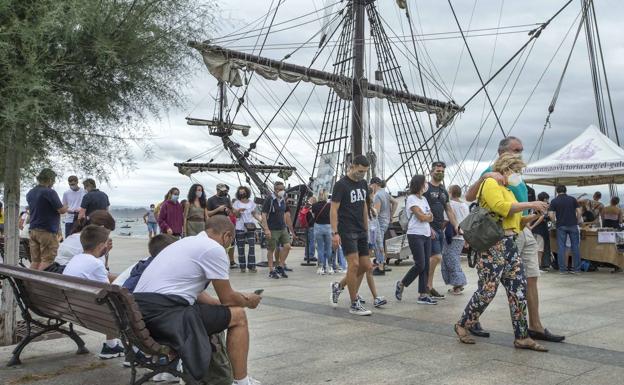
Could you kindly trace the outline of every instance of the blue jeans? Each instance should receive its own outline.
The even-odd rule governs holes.
[[[580,243],[580,236],[578,226],[557,226],[558,262],[560,272],[565,272],[567,263],[566,250],[566,240],[569,235],[570,238],[573,260],[573,270],[579,272],[581,260],[579,247]]]
[[[307,230],[307,237],[306,241],[305,258],[308,259],[313,258],[315,254],[315,231],[314,227],[309,227]]]
[[[332,245],[331,224],[314,224],[314,236],[318,253],[318,257],[319,267],[325,267],[327,268],[331,267],[335,267],[335,263],[332,263]]]

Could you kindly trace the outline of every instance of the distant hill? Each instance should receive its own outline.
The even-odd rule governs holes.
[[[116,218],[140,218],[146,213],[147,209],[140,207],[116,207],[114,206],[110,208],[111,215]]]

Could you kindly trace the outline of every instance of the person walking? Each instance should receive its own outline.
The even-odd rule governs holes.
[[[165,233],[180,238],[183,234],[183,227],[184,221],[183,208],[179,200],[180,193],[178,187],[172,187],[168,192],[166,196],[166,200],[161,204],[158,220],[161,233]]]
[[[30,230],[29,230],[31,262],[30,269],[43,270],[53,263],[59,247],[59,240],[57,235],[60,231],[60,215],[66,213],[68,208],[62,204],[57,193],[52,188],[56,180],[56,173],[50,169],[44,168],[37,176],[38,185],[32,189],[27,193],[26,198],[30,211]]]
[[[437,299],[445,299],[444,294],[439,293],[433,286],[433,280],[435,271],[437,266],[442,260],[442,253],[445,241],[444,232],[445,222],[445,218],[444,214],[446,213],[450,225],[452,226],[455,233],[459,233],[458,224],[453,210],[449,200],[449,195],[443,185],[446,166],[445,162],[439,161],[432,162],[431,175],[431,180],[428,184],[428,188],[424,194],[428,202],[434,218],[430,225],[433,230],[431,234],[432,242],[432,246],[428,277],[428,283],[427,287],[432,298]]]
[[[311,195],[308,199],[305,204],[301,209],[298,218],[305,217],[304,221],[305,226],[302,226],[302,222],[297,224],[305,228],[306,234],[306,241],[304,257],[306,263],[317,262],[318,260],[315,256],[315,244],[314,221],[314,217],[311,211],[311,206],[317,202],[317,197]]]
[[[518,235],[517,242],[518,248],[527,279],[527,297],[529,321],[529,333],[532,338],[554,342],[562,342],[566,336],[555,335],[545,328],[541,322],[539,307],[538,279],[540,274],[537,247],[537,243],[532,233],[528,228],[524,228]],[[465,195],[467,202],[476,200],[478,190],[485,179],[494,178],[499,184],[504,185],[513,193],[517,202],[524,203],[529,201],[528,190],[520,175],[514,175],[509,182],[506,177],[493,171],[491,166],[485,170],[481,176],[468,190]],[[523,151],[522,142],[516,137],[508,136],[499,142],[498,151],[499,157],[507,153],[521,155]],[[470,330],[472,334],[482,337],[488,337],[489,333],[481,328],[480,322],[475,322]]]
[[[229,186],[224,183],[218,183],[216,186],[216,194],[207,199],[207,213],[208,217],[219,216],[223,216],[230,217],[232,206],[229,194]],[[228,249],[228,255],[230,262],[230,267],[234,268],[238,267],[234,258],[234,242]]]
[[[262,207],[262,224],[267,241],[267,255],[269,271],[269,277],[275,279],[284,278],[288,278],[285,268],[285,263],[291,248],[291,235],[295,234],[290,214],[290,208],[285,199],[286,195],[284,182],[278,181],[274,183],[274,190],[270,197],[267,197]],[[273,258],[276,249],[281,245],[278,255],[278,265],[273,268]],[[290,235],[287,230],[290,230]]]
[[[238,249],[239,267],[243,273],[247,271],[254,273],[257,272],[255,254],[255,238],[257,226],[256,221],[261,221],[261,217],[257,212],[257,206],[251,198],[251,191],[249,187],[245,186],[239,186],[235,195],[236,199],[233,205],[233,211],[237,218],[235,226],[236,236],[236,244]],[[245,245],[248,245],[248,250],[247,259],[245,256]]]
[[[580,254],[580,233],[578,224],[581,216],[581,209],[577,200],[567,194],[566,186],[560,184],[556,189],[557,196],[551,201],[549,209],[549,214],[552,221],[556,222],[558,252],[557,256],[560,274],[567,274],[566,241],[569,236],[573,259],[572,274],[577,274],[580,270],[580,265],[581,261]]]
[[[84,191],[85,189],[86,193],[83,197],[81,202],[80,207],[78,218],[81,219],[87,217],[92,212],[96,210],[108,210],[110,203],[107,194],[97,189],[96,183],[93,179],[89,178],[83,181]]]
[[[543,214],[536,220],[529,225],[528,226],[535,238],[538,250],[538,262],[539,260],[541,270],[548,270],[551,265],[551,258],[550,237],[548,225],[550,221],[548,214]],[[540,192],[537,196],[537,200],[544,202],[549,205],[550,196],[545,192]]]
[[[516,242],[517,237],[522,231],[523,223],[533,218],[529,216],[523,219],[522,211],[532,209],[543,213],[547,207],[544,202],[536,201],[518,203],[512,191],[506,186],[515,184],[518,180],[518,176],[525,164],[518,154],[504,153],[497,159],[492,168],[496,172],[504,176],[507,181],[506,185],[499,185],[495,178],[486,178],[478,194],[480,205],[502,218],[502,225],[504,232],[504,237],[491,247],[478,261],[477,267],[478,281],[478,287],[467,304],[460,319],[455,325],[455,331],[462,343],[469,344],[475,344],[475,339],[469,335],[468,329],[478,321],[480,317],[495,297],[500,282],[506,289],[514,333],[514,347],[518,349],[527,349],[544,352],[549,350],[529,337],[527,318],[526,283],[526,276]]]
[[[464,287],[467,283],[466,277],[462,269],[460,258],[465,242],[460,228],[459,233],[455,233],[451,227],[447,225],[446,234],[451,230],[450,235],[445,237],[445,244],[443,249],[441,271],[443,279],[446,285],[450,285],[453,287],[449,290],[449,294],[458,295],[462,294]],[[469,215],[469,206],[461,198],[462,193],[461,188],[457,185],[451,185],[448,190],[451,198],[449,202],[456,218],[457,222],[462,223],[460,222]]]
[[[200,184],[194,184],[190,187],[184,207],[184,236],[191,236],[196,235],[205,230],[205,222],[208,216],[207,213],[207,206],[206,197],[203,186]]]
[[[79,186],[79,181],[76,175],[72,175],[68,177],[69,190],[68,190],[63,193],[62,201],[63,205],[68,206],[68,211],[64,216],[65,238],[72,234],[72,228],[77,221],[80,211],[82,200],[86,193],[84,189]]]
[[[155,206],[154,204],[150,204],[149,210],[144,214],[143,219],[145,224],[147,225],[148,233],[150,239],[157,235],[158,225],[157,216],[156,218],[155,210]]]
[[[414,175],[410,182],[409,192],[404,209],[409,220],[406,235],[410,250],[414,259],[414,264],[400,281],[397,281],[395,285],[395,296],[397,300],[401,301],[403,296],[403,292],[418,276],[419,280],[418,288],[419,296],[416,303],[428,305],[436,305],[437,301],[430,296],[427,288],[430,258],[431,255],[432,235],[434,231],[429,224],[434,221],[434,216],[429,205],[428,200],[424,197],[424,193],[427,189],[427,183],[424,175]]]
[[[2,236],[4,232],[4,213],[3,204],[4,203],[0,202],[0,236]]]
[[[348,263],[347,274],[343,283],[335,282],[331,284],[331,301],[333,305],[337,305],[339,296],[346,284],[350,298],[350,307],[349,312],[354,315],[367,316],[372,314],[370,310],[366,309],[358,297],[359,286],[366,271],[372,268],[369,257],[368,242],[368,216],[367,197],[369,192],[367,183],[364,178],[369,169],[370,163],[364,155],[357,155],[350,166],[346,176],[342,177],[334,186],[331,199],[330,220],[332,231],[332,245],[334,249],[342,246]]]
[[[391,271],[391,269],[386,266],[387,262],[385,259],[385,247],[384,242],[385,236],[396,210],[398,206],[398,201],[391,196],[385,189],[385,182],[378,177],[374,177],[370,179],[369,185],[372,190],[373,200],[373,206],[377,212],[379,224],[379,232],[381,236],[376,241],[376,246],[381,248],[382,252],[380,255],[376,255],[376,264],[375,269],[373,272],[374,275],[383,275],[382,271]]]
[[[330,203],[328,200],[328,196],[327,191],[323,189],[318,193],[318,201],[312,205],[311,210],[314,217],[314,230],[318,260],[318,268],[317,273],[320,275],[329,274],[333,274],[336,267],[336,264],[332,257],[330,214]]]

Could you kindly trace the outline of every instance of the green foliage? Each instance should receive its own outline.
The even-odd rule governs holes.
[[[182,103],[179,91],[187,82],[191,70],[195,68],[194,54],[186,44],[188,40],[204,40],[212,29],[216,8],[214,0],[0,0],[0,150],[22,152],[24,169],[57,162],[68,163],[75,170],[83,170],[98,177],[105,177],[111,166],[127,166],[132,161],[128,141],[143,139],[149,135],[149,129],[142,122],[147,114],[157,114],[161,108]],[[14,140],[7,140],[9,131],[15,133]]]

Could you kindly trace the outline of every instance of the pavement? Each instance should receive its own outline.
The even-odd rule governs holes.
[[[621,327],[624,316],[624,274],[611,274],[608,269],[577,275],[560,275],[556,273],[543,273],[539,280],[542,323],[554,333],[567,335],[565,343],[544,343],[551,351],[546,353],[515,350],[512,344],[513,335],[505,293],[500,293],[481,318],[482,326],[493,333],[490,339],[477,338],[475,346],[458,343],[452,328],[477,285],[476,271],[463,264],[469,283],[463,295],[448,297],[436,306],[417,305],[417,285],[406,288],[401,303],[394,299],[394,284],[409,268],[408,262],[396,267],[385,276],[375,277],[378,292],[390,302],[382,309],[373,309],[373,315],[366,318],[348,314],[348,296],[345,290],[336,309],[329,304],[330,283],[343,275],[318,276],[315,267],[299,266],[303,259],[303,248],[294,248],[288,261],[293,270],[288,279],[267,279],[267,268],[259,268],[257,274],[232,271],[231,278],[233,288],[242,291],[265,289],[261,306],[248,312],[251,340],[248,372],[264,384],[411,384],[456,385],[520,384],[537,385],[611,385],[624,384],[624,332]],[[121,367],[122,359],[102,361],[96,357],[104,337],[100,334],[80,329],[91,354],[77,356],[75,345],[67,338],[32,343],[24,350],[20,367],[0,367],[0,385],[40,384],[129,384],[130,371]],[[146,240],[116,238],[110,261],[112,271],[120,271],[147,253]],[[0,347],[0,362],[8,362],[12,347]],[[433,284],[439,291],[446,291],[438,269]],[[372,298],[365,283],[360,292],[370,306]]]

